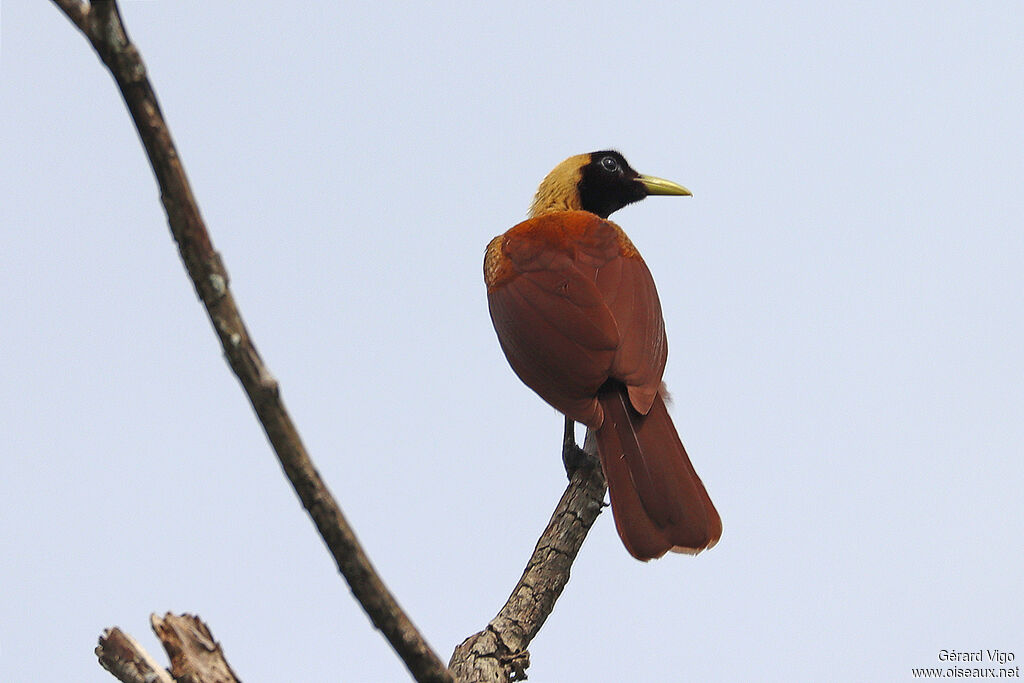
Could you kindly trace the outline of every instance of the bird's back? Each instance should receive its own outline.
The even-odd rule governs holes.
[[[625,383],[635,409],[646,414],[660,385],[667,355],[664,326],[654,282],[638,251],[618,225],[583,210],[547,213],[518,224],[489,243],[484,266],[490,312],[503,350],[520,378],[554,407],[578,421],[596,428],[603,421],[603,412],[596,398],[599,388],[610,379]]]

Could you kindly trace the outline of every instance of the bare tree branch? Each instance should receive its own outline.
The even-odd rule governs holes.
[[[245,326],[228,285],[228,276],[220,257],[213,246],[138,50],[129,40],[114,0],[96,0],[89,5],[68,0],[54,0],[55,4],[82,30],[115,80],[135,124],[160,187],[162,202],[182,259],[217,334],[230,365],[240,381],[287,476],[363,609],[402,659],[415,679],[421,683],[451,681],[450,674],[391,595],[370,563],[338,505],[319,476],[280,397],[279,385],[260,357]]]
[[[224,657],[220,644],[215,641],[207,625],[196,616],[187,614],[177,615],[167,613],[163,618],[153,614],[150,618],[152,628],[162,643],[170,659],[171,665],[171,674],[177,683],[240,683],[237,677]]]
[[[89,12],[89,4],[84,0],[53,0],[75,25],[83,32],[87,31],[86,18]]]
[[[468,638],[456,648],[449,664],[453,676],[461,683],[516,681],[526,680],[525,670],[529,665],[528,645],[540,630],[569,579],[571,567],[589,530],[602,509],[606,486],[604,477],[598,462],[592,461],[590,467],[578,467],[572,472],[569,484],[536,546],[519,581],[506,603],[484,630]],[[596,456],[596,443],[589,432],[583,451],[592,458]],[[577,449],[568,429],[564,449]]]
[[[240,683],[224,656],[220,646],[214,639],[207,625],[195,615],[174,615],[169,613],[162,617],[151,615],[151,626],[163,645],[171,661],[170,672],[161,667],[133,638],[115,627],[104,632],[95,651],[102,666],[124,683]]]
[[[101,666],[123,683],[175,683],[170,674],[129,635],[115,627],[104,631],[95,650]]]

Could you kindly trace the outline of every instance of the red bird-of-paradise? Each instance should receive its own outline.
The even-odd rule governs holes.
[[[687,189],[675,183],[637,173],[617,151],[602,151],[574,156],[559,164],[540,184],[527,219],[491,241],[486,250],[484,270],[490,314],[502,349],[514,371],[523,382],[568,418],[586,425],[596,437],[598,454],[607,481],[616,528],[627,550],[639,560],[657,559],[669,551],[695,554],[716,544],[722,532],[721,520],[680,440],[665,405],[662,378],[668,350],[660,302],[652,276],[636,248],[618,225],[607,220],[611,212],[651,195],[691,195]]]

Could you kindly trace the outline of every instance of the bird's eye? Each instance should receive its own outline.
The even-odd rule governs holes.
[[[616,159],[610,156],[606,156],[601,159],[601,164],[604,170],[611,172],[617,172],[619,169],[619,165]]]

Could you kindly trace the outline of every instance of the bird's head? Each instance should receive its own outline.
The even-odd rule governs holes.
[[[666,195],[691,196],[691,192],[684,187],[668,180],[640,174],[632,168],[621,154],[615,151],[600,151],[573,156],[567,159],[554,168],[541,183],[530,209],[530,218],[548,213],[570,210],[584,210],[605,218],[620,208],[640,200],[649,195]]]

